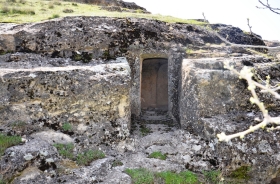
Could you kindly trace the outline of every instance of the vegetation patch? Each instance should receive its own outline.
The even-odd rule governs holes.
[[[69,12],[62,12],[66,9],[71,9],[75,12],[71,13],[72,16],[101,16],[123,18],[131,17],[140,18],[145,18],[149,19],[158,20],[171,23],[186,23],[200,25],[204,25],[205,23],[194,20],[190,20],[172,17],[173,16],[165,16],[158,14],[146,14],[141,11],[143,10],[135,10],[136,13],[130,12],[110,12],[105,10],[101,10],[100,7],[95,5],[68,1],[48,0],[0,0],[0,7],[3,7],[0,11],[0,22],[26,23],[31,22],[37,22],[53,18],[58,18],[49,15],[59,15],[62,17],[69,16]],[[16,8],[22,9],[23,14],[21,13],[18,17],[19,14],[15,12],[10,10]],[[5,11],[1,10],[5,7],[9,7],[9,11]],[[34,14],[35,12],[36,16],[29,16]],[[32,7],[32,10],[29,8]]]
[[[94,150],[91,150],[87,151],[83,152],[85,153],[81,153],[77,155],[77,163],[80,165],[89,165],[89,163],[95,160],[105,158],[105,154],[102,151],[98,150],[92,151]]]
[[[75,158],[73,152],[74,148],[74,144],[72,143],[68,143],[70,144],[54,144],[54,147],[56,147],[60,155],[64,157],[65,158],[67,158],[73,160]]]
[[[229,176],[232,178],[238,179],[249,180],[251,178],[249,174],[249,171],[252,169],[248,166],[242,166],[231,172],[231,174]]]
[[[221,174],[222,173],[218,170],[213,170],[211,171],[204,171],[203,174],[205,178],[206,182],[215,184],[218,183],[219,183]]]
[[[48,18],[51,19],[59,18],[61,16],[58,14],[54,14],[50,17]]]
[[[125,172],[131,177],[133,184],[153,184],[154,178],[154,174],[146,169],[142,168],[138,168],[140,169],[126,169]]]
[[[166,154],[163,154],[159,151],[151,153],[148,157],[151,158],[159,159],[162,160],[166,160],[167,157]]]
[[[68,144],[55,144],[52,146],[56,147],[59,153],[62,157],[67,158],[71,160],[76,161],[78,165],[87,165],[91,162],[98,159],[105,158],[105,154],[101,151],[97,150],[90,150],[80,153],[76,154],[78,155],[76,157],[73,152],[74,148],[74,144],[72,143]]]
[[[135,184],[152,184],[156,183],[175,184],[193,184],[198,183],[198,181],[197,176],[193,173],[189,171],[184,171],[179,173],[175,173],[170,171],[161,172],[159,173],[155,173],[151,172],[146,169],[142,168],[137,168],[139,169],[126,169],[125,172],[132,178],[132,182]]]
[[[141,131],[142,136],[145,136],[149,134],[150,133],[152,133],[151,129],[150,129],[145,126],[141,126],[140,129],[140,133]]]
[[[157,176],[163,179],[165,184],[194,184],[198,182],[197,176],[193,173],[189,171],[186,171],[178,173],[174,173],[170,171],[165,171],[167,172],[161,172],[157,174]]]
[[[21,137],[17,136],[9,136],[1,134],[0,135],[0,156],[2,156],[7,148],[11,147],[12,146],[19,145],[17,144],[21,143]]]
[[[73,130],[71,129],[73,129],[71,124],[67,122],[65,122],[64,124],[63,122],[62,129],[62,130],[68,132]]]
[[[6,182],[4,180],[0,179],[0,184],[6,184]]]
[[[116,160],[112,163],[112,167],[122,166],[123,164],[120,160]]]

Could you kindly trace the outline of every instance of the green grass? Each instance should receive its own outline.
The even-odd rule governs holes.
[[[205,178],[206,181],[210,183],[217,184],[219,183],[220,179],[221,172],[217,170],[213,170],[211,171],[204,171],[203,174]]]
[[[21,121],[17,121],[15,122],[14,122],[10,125],[14,128],[22,128],[28,125],[26,124],[28,123]]]
[[[154,182],[154,174],[146,169],[140,168],[138,169],[126,169],[125,172],[131,177],[133,184],[153,184]]]
[[[0,179],[0,184],[6,184],[6,182],[4,180]]]
[[[74,144],[70,143],[68,144],[55,144],[52,146],[56,147],[60,155],[71,160],[76,161],[78,165],[87,165],[91,162],[98,159],[105,158],[105,154],[101,151],[97,150],[90,150],[80,153],[76,154],[78,155],[76,157],[73,152],[74,148]]]
[[[140,129],[140,131],[142,135],[142,136],[146,136],[147,134],[151,133],[151,129],[147,128],[146,126],[142,126]]]
[[[0,156],[2,156],[7,148],[12,147],[10,146],[19,145],[17,144],[21,143],[21,137],[17,136],[8,136],[1,134],[0,135]]]
[[[54,147],[56,147],[60,155],[64,157],[65,158],[67,158],[73,160],[75,158],[73,152],[74,148],[74,144],[70,143],[68,144],[54,144]]]
[[[78,154],[77,157],[77,163],[80,165],[87,165],[91,162],[95,160],[105,158],[105,154],[101,151],[97,150],[93,151],[94,150],[91,150],[87,151],[83,153]]]
[[[193,173],[189,171],[184,171],[179,173],[175,173],[170,171],[168,171],[157,173],[150,172],[149,170],[143,168],[139,168],[137,169],[126,169],[125,172],[131,177],[133,184],[150,184],[159,183],[155,181],[160,181],[160,183],[164,182],[166,184],[194,184],[198,183],[198,181],[197,176]]]
[[[122,18],[127,17],[131,17],[153,19],[160,20],[165,22],[174,23],[176,22],[200,25],[206,24],[195,20],[190,20],[177,18],[170,16],[165,16],[158,14],[144,14],[139,11],[137,11],[141,13],[119,12],[111,12],[99,9],[99,6],[86,4],[76,3],[64,1],[57,1],[51,0],[53,1],[39,0],[25,0],[23,4],[19,0],[15,2],[8,2],[5,0],[0,0],[0,22],[26,23],[31,22],[37,22],[47,20],[54,17],[51,15],[60,15],[60,17],[71,16],[98,16],[117,17]],[[8,11],[2,11],[6,8],[10,9],[17,8],[25,11],[22,11],[28,14],[23,14],[18,12]],[[65,13],[62,11],[66,9],[71,9],[75,12],[71,13]],[[27,13],[27,10],[31,10],[30,7],[32,7],[32,12]]]
[[[123,164],[120,160],[116,160],[112,163],[112,167],[122,166]]]
[[[185,171],[180,173],[174,173],[170,171],[165,171],[167,172],[162,172],[157,174],[158,176],[164,180],[165,184],[194,184],[198,182],[197,176],[193,173],[189,171]]]
[[[249,174],[249,173],[251,169],[249,166],[242,166],[231,172],[231,174],[229,175],[231,178],[240,179],[249,180],[251,178]]]
[[[162,160],[166,160],[167,157],[166,154],[163,154],[159,151],[151,153],[148,157],[150,158],[154,158]]]
[[[62,129],[64,131],[71,131],[72,129],[72,125],[70,123],[66,122],[64,124],[63,122]]]

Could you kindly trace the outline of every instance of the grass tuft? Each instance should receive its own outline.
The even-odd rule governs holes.
[[[148,158],[153,158],[162,160],[166,160],[167,157],[166,154],[163,154],[159,151],[155,152],[154,152],[149,155]]]
[[[249,166],[242,166],[240,167],[235,170],[231,172],[230,177],[233,178],[240,179],[249,180],[251,178],[249,174],[249,173],[251,169]]]
[[[88,165],[93,161],[99,159],[105,158],[105,155],[102,151],[98,150],[92,151],[94,150],[91,150],[87,151],[83,153],[78,154],[77,157],[77,163],[80,165]]]
[[[7,148],[12,147],[10,146],[19,145],[17,144],[21,143],[21,137],[17,136],[9,136],[1,134],[0,135],[0,156],[2,156]]]
[[[157,176],[163,179],[165,184],[194,184],[198,182],[197,176],[193,173],[189,171],[185,171],[180,173],[176,173],[169,171],[164,171],[166,172],[161,172],[157,174]]]
[[[74,144],[70,143],[68,144],[54,144],[54,147],[56,147],[60,155],[64,157],[65,158],[67,158],[73,160],[75,158],[73,152],[74,148]]]
[[[175,184],[194,184],[198,183],[198,181],[197,176],[193,173],[189,171],[184,171],[179,173],[175,173],[170,171],[166,171],[158,173],[154,173],[147,170],[148,169],[141,168],[137,168],[139,169],[126,169],[125,171],[131,178],[132,179],[132,183],[137,184],[152,184],[156,183]]]
[[[214,170],[210,171],[204,171],[203,174],[205,178],[206,181],[210,183],[217,184],[215,183],[219,183],[220,179],[221,172],[218,170]]]
[[[135,184],[153,184],[154,182],[154,174],[146,169],[142,168],[138,168],[140,169],[126,169],[125,172],[132,178],[132,182]]]
[[[64,123],[63,123],[62,127],[63,131],[71,131],[72,129],[72,125],[70,123],[66,122]]]

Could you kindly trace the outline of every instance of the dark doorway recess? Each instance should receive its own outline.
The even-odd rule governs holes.
[[[166,110],[168,110],[168,60],[165,58],[150,58],[152,59],[147,59],[143,60],[142,65],[142,69],[141,90],[141,108],[144,109]]]

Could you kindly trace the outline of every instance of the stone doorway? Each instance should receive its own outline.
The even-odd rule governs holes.
[[[152,58],[150,59],[144,59],[142,63],[142,68],[141,89],[141,109],[144,110],[153,110],[168,111],[168,60],[165,58]]]

